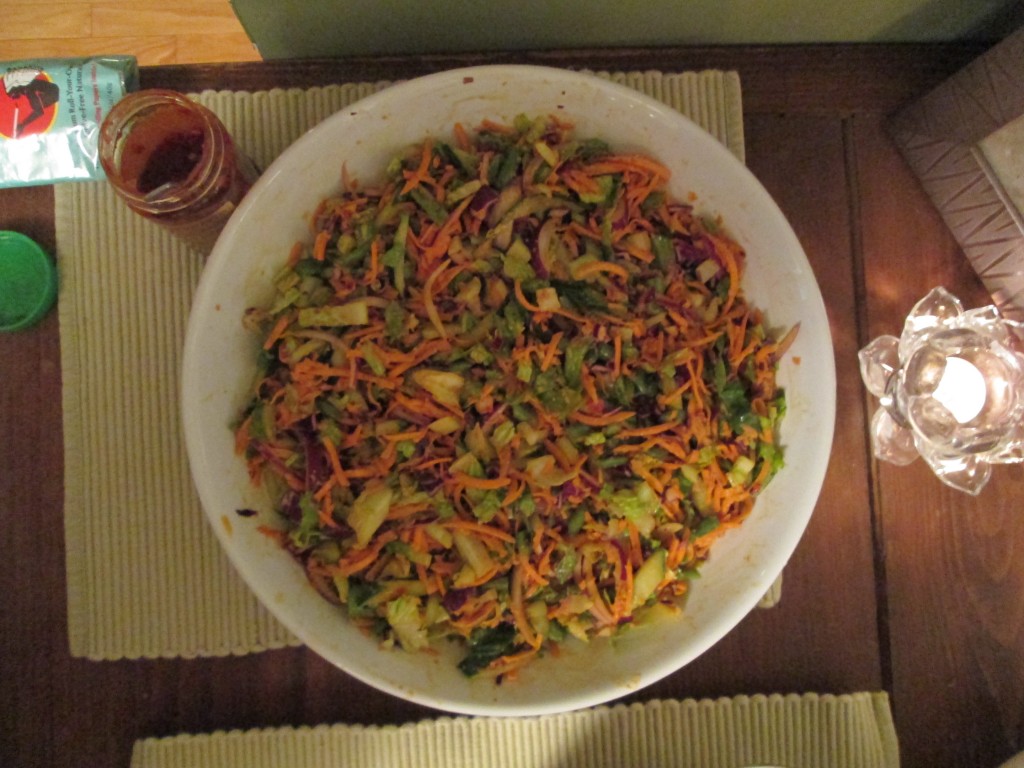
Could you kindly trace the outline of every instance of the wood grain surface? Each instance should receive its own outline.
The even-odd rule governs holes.
[[[133,0],[129,2],[82,0],[61,0],[43,5],[34,0],[5,0],[0,28],[0,60],[16,60],[33,57],[86,56],[109,54],[134,54],[141,65],[258,61],[260,58],[227,0],[180,0],[172,4],[162,0]]]
[[[885,116],[938,83],[980,52],[977,45],[823,46],[547,52],[530,54],[156,67],[143,70],[143,84],[194,90],[209,87],[249,89],[399,77],[485,60],[513,60],[597,69],[738,69],[742,78],[748,164],[778,202],[802,241],[824,295],[836,353],[839,409],[829,471],[812,521],[785,572],[782,603],[772,609],[755,611],[720,643],[682,670],[631,698],[728,696],[743,693],[889,691],[905,767],[995,767],[1024,747],[1024,517],[1024,469],[1001,466],[977,499],[942,486],[920,461],[904,468],[875,464],[867,438],[867,422],[875,407],[861,385],[855,352],[877,334],[898,333],[907,312],[933,285],[944,285],[974,307],[988,302],[979,282],[885,131]],[[291,724],[404,722],[437,714],[371,690],[300,647],[234,658],[96,663],[70,658],[66,645],[64,550],[83,543],[63,541],[59,334],[54,312],[40,326],[0,337],[0,517],[6,549],[0,560],[0,764],[7,766],[126,766],[134,739],[183,732]],[[21,230],[53,250],[52,192],[47,188],[0,190],[0,228]]]

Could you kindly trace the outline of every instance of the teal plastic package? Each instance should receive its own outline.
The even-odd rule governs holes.
[[[62,181],[102,179],[104,174],[99,162],[98,141],[102,120],[111,107],[127,93],[138,89],[138,65],[134,56],[108,56],[89,58],[66,58],[0,62],[0,187],[41,185]]]

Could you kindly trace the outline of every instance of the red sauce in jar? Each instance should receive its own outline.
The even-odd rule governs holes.
[[[202,157],[204,139],[202,131],[198,129],[166,136],[155,147],[146,162],[138,179],[137,186],[140,193],[147,194],[167,184],[175,184],[183,182],[197,165]]]
[[[203,253],[209,253],[220,231],[258,174],[249,159],[237,151],[225,127],[213,113],[185,96],[171,91],[150,90],[135,92],[114,106],[101,127],[100,158],[108,179],[132,210],[155,221]]]
[[[204,159],[205,136],[209,129],[203,122],[203,115],[190,107],[171,104],[149,110],[133,118],[124,133],[118,175],[122,182],[137,194],[145,196],[167,185],[184,186],[190,174]]]

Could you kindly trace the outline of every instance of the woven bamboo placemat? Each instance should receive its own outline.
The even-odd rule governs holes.
[[[639,704],[601,707],[560,715],[521,719],[446,717],[407,725],[375,727],[345,725],[225,732],[140,740],[135,745],[130,768],[377,768],[381,766],[414,766],[418,768],[708,768],[737,768],[768,765],[807,768],[898,768],[898,745],[887,694],[865,692],[843,695],[744,696],[711,700],[662,700]]]
[[[202,269],[202,259],[153,224],[127,211],[104,182],[57,185],[55,192],[57,242],[63,280],[59,302],[65,454],[65,520],[69,636],[72,655],[96,659],[242,654],[299,642],[265,610],[238,577],[209,530],[191,482],[179,421],[179,378],[182,345],[192,296]],[[195,97],[219,115],[240,146],[263,168],[304,132],[352,102],[390,85],[379,82],[260,92],[205,92]],[[736,72],[707,71],[670,74],[657,72],[595,73],[648,94],[681,111],[744,159],[741,90]],[[761,603],[769,607],[781,597],[778,582]]]

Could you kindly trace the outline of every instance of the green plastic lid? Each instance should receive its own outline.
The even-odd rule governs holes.
[[[0,231],[0,332],[16,331],[29,327],[41,319],[49,310],[56,299],[58,278],[56,268],[52,260],[38,244],[27,236],[11,231]]]

